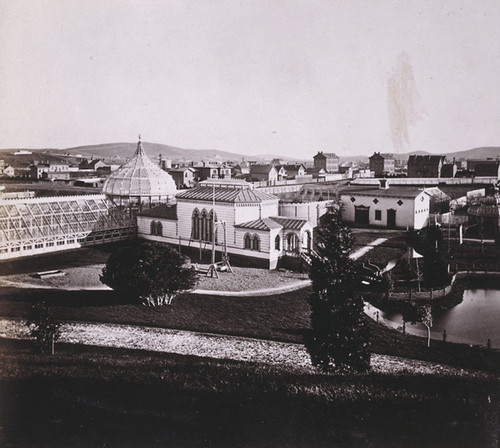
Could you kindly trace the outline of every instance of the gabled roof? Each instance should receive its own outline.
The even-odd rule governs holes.
[[[374,186],[375,187],[365,186],[348,186],[350,187],[343,188],[340,192],[341,195],[350,195],[373,196],[382,197],[415,198],[425,191],[416,187],[402,187],[398,186],[392,187],[385,189]]]
[[[437,167],[439,163],[444,162],[445,158],[445,156],[439,155],[410,155],[408,160],[408,164],[415,165],[423,166],[424,165],[433,165]]]
[[[274,229],[298,230],[302,229],[303,226],[307,224],[307,220],[298,218],[278,217],[271,217],[267,218],[263,218],[246,222],[244,223],[237,224],[233,227],[249,229],[252,230],[264,230],[266,231]]]
[[[250,173],[253,174],[268,174],[273,169],[277,169],[271,164],[252,164],[254,165],[250,165]]]
[[[271,219],[277,223],[285,229],[290,230],[300,230],[304,225],[308,223],[308,221],[304,219],[297,218],[281,217],[273,217],[269,218]]]
[[[234,227],[239,228],[243,228],[253,230],[264,230],[281,229],[282,226],[270,218],[263,218],[246,222],[245,223],[235,224]]]
[[[173,205],[162,204],[158,206],[148,210],[142,212],[137,215],[142,216],[149,217],[165,219],[170,220],[177,220],[177,207],[175,204]]]
[[[319,152],[312,158],[317,158],[321,157],[324,158],[340,158],[334,153],[329,153]]]
[[[234,203],[259,203],[265,201],[278,201],[278,197],[263,192],[259,190],[253,190],[245,188],[222,188],[202,187],[198,187],[193,189],[187,190],[182,192],[176,196],[177,200],[198,201],[212,201],[215,193],[215,202]]]

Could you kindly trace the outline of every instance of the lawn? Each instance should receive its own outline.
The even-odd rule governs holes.
[[[111,291],[38,291],[34,290],[12,291],[12,294],[0,298],[0,316],[25,318],[32,303],[43,298],[51,306],[56,318],[61,320],[117,323],[196,331],[301,343],[310,326],[310,310],[307,300],[310,288],[301,290],[268,297],[253,297],[237,298],[186,294],[174,299],[173,306],[153,307],[122,303],[119,296]],[[367,318],[372,334],[374,352],[444,363],[457,366],[500,372],[500,352],[438,341],[433,341],[430,350],[426,348],[424,339],[410,336],[404,336],[398,332],[379,325]]]
[[[205,447],[324,447],[328,446],[413,447],[496,447],[498,423],[498,382],[484,376],[454,377],[402,374],[323,375],[252,363],[242,363],[156,353],[65,345],[59,347],[55,357],[33,355],[25,341],[0,341],[0,356],[3,362],[0,368],[0,442],[1,446],[58,447]]]

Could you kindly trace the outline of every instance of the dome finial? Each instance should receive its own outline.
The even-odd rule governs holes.
[[[141,141],[141,135],[140,133],[138,137],[139,141]]]

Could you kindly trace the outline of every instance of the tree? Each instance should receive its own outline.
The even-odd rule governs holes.
[[[430,347],[430,331],[432,327],[433,323],[432,316],[432,310],[431,305],[427,304],[422,305],[418,305],[413,302],[407,302],[404,307],[403,312],[403,318],[404,322],[409,322],[413,324],[419,322],[423,324],[426,328],[427,332],[427,347]]]
[[[367,371],[370,367],[370,354],[367,330],[363,316],[363,300],[357,291],[360,284],[356,264],[348,257],[353,245],[353,237],[351,231],[342,222],[340,209],[331,207],[323,218],[317,232],[317,255],[313,256],[310,274],[313,290],[309,298],[311,309],[311,333],[306,339],[306,346],[313,364],[325,371],[337,370],[342,371]]]
[[[442,230],[437,226],[432,226],[418,232],[412,231],[408,232],[407,239],[410,245],[417,252],[423,256],[423,276],[426,286],[431,287],[440,287],[448,281],[448,267],[449,261],[444,242]]]
[[[196,285],[197,275],[193,267],[185,267],[185,258],[177,251],[171,247],[157,243],[135,241],[111,255],[100,277],[101,282],[109,286],[117,292],[135,301],[138,300],[144,304],[155,306],[160,305],[170,305],[175,295],[181,291],[191,289]]]
[[[29,314],[27,324],[29,328],[29,333],[31,337],[35,338],[35,345],[37,349],[41,354],[45,354],[49,353],[53,355],[55,343],[60,336],[60,323],[54,320],[51,310],[44,301],[42,301],[33,305]]]

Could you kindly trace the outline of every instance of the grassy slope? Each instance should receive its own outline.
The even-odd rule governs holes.
[[[189,446],[306,447],[313,446],[430,447],[495,446],[498,414],[497,385],[494,379],[408,375],[321,375],[261,365],[132,351],[60,345],[55,357],[42,357],[31,354],[26,342],[0,342],[0,356],[3,360],[0,370],[0,443],[4,446],[109,447]]]

